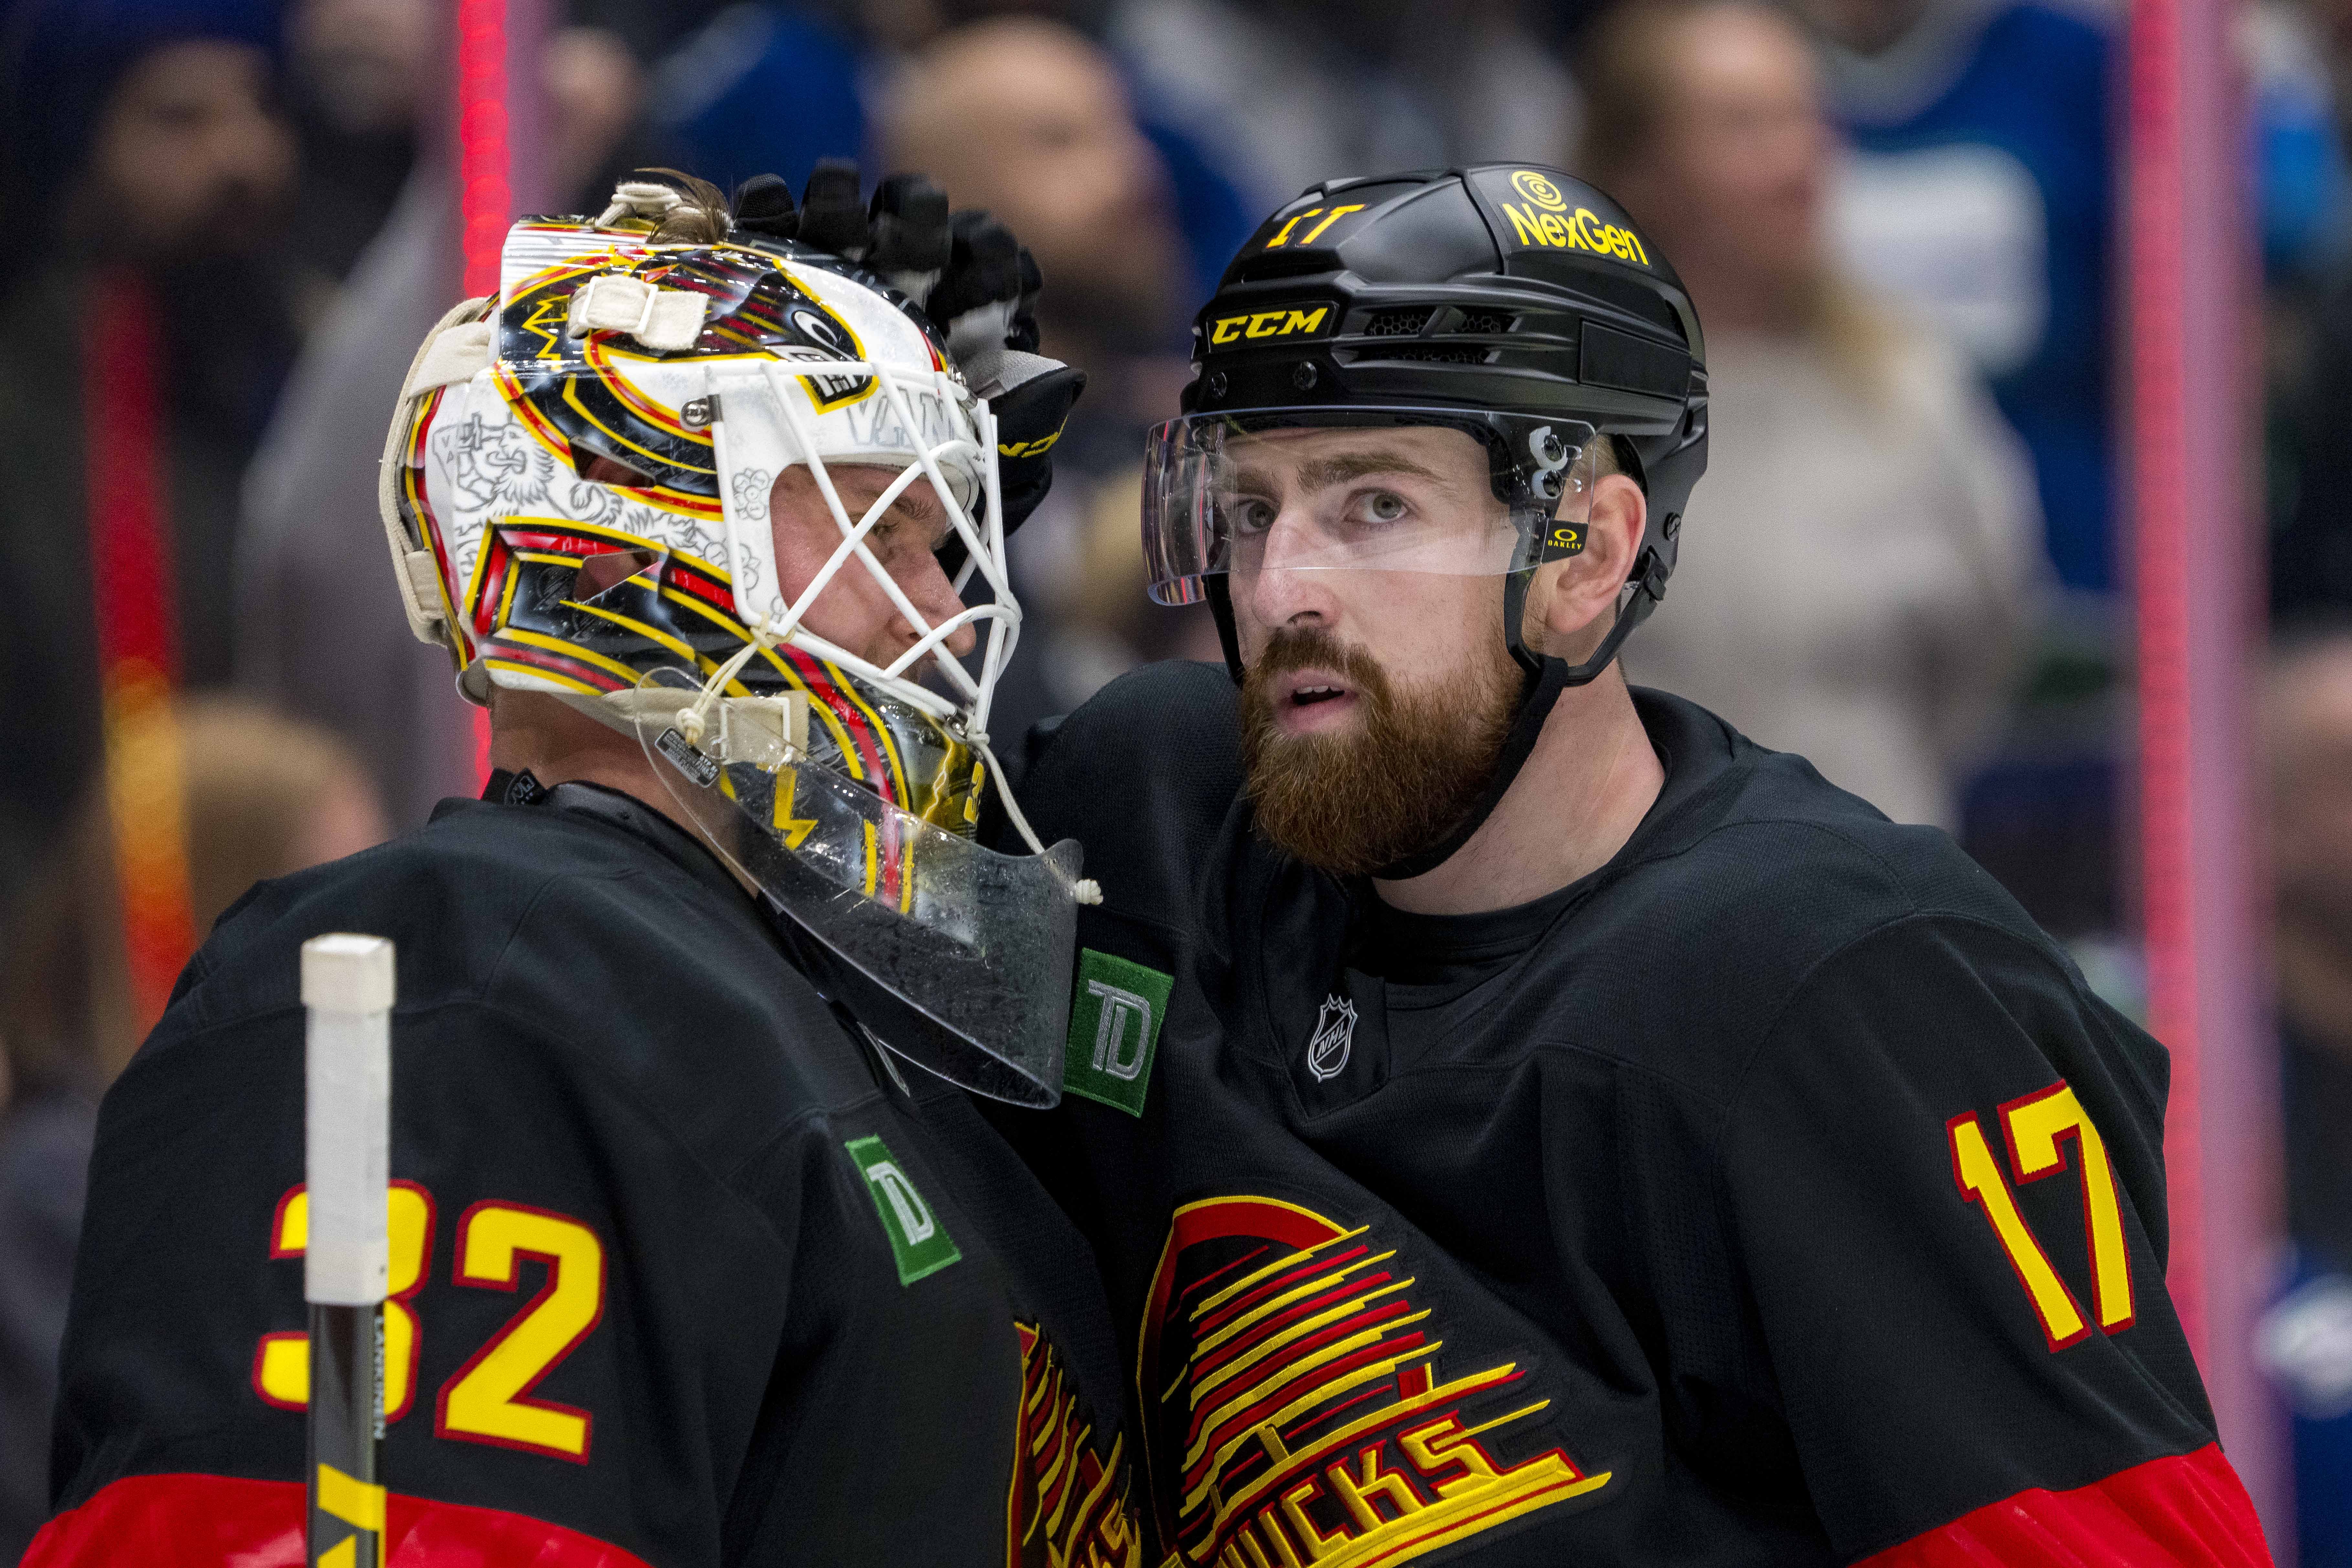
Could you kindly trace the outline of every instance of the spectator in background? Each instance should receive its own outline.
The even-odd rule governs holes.
[[[393,208],[415,159],[425,121],[437,100],[436,34],[443,11],[431,0],[293,0],[287,20],[289,99],[300,143],[299,195],[292,205],[285,251],[298,269],[306,327],[321,318],[337,287]]]
[[[696,170],[728,188],[752,174],[773,172],[798,186],[821,157],[850,157],[876,152],[882,135],[877,95],[887,92],[896,61],[971,23],[1014,16],[1055,20],[1098,39],[1106,7],[1093,0],[802,0],[797,4],[737,4],[721,9],[666,54],[653,75],[652,114],[668,149],[638,161]],[[1188,304],[1205,300],[1255,220],[1233,182],[1242,171],[1223,151],[1222,141],[1180,127],[1186,100],[1157,92],[1148,79],[1134,127],[1151,142],[1169,178],[1189,269]]]
[[[2315,0],[2281,16],[2277,4],[2263,6],[2250,33],[2256,42],[2257,106],[2265,174],[2264,235],[2269,324],[2267,456],[2273,533],[2269,572],[2272,615],[2284,620],[2352,616],[2352,279],[2344,270],[2346,115],[2352,89],[2352,2]],[[2329,112],[2325,127],[2310,124],[2323,102]],[[2302,252],[2282,243],[2301,237],[2307,242]]]
[[[1632,678],[1688,695],[1768,746],[1805,753],[1828,778],[1903,821],[1954,826],[1957,774],[2000,702],[2034,584],[2033,500],[2024,459],[1967,365],[1941,339],[1889,313],[1840,277],[1825,253],[1821,215],[1832,144],[1805,43],[1778,11],[1743,0],[1633,0],[1601,23],[1588,58],[1585,173],[1620,199],[1676,261],[1707,331],[1712,431],[1708,478],[1686,516],[1670,614],[1654,617],[1627,655]]]
[[[1018,535],[1012,562],[1028,616],[1022,646],[997,699],[997,732],[1017,736],[1034,720],[1070,709],[1132,664],[1177,654],[1215,658],[1214,630],[1202,613],[1157,610],[1149,604],[1138,529],[1138,461],[1149,426],[1172,416],[1188,365],[1169,345],[1179,342],[1188,298],[1184,250],[1164,163],[1140,128],[1112,58],[1075,29],[1036,16],[981,20],[936,37],[901,63],[882,97],[880,135],[887,166],[925,171],[961,205],[992,210],[1030,246],[1047,283],[1035,302],[1045,353],[1086,369],[1090,382],[1055,450],[1056,489]]]
[[[2352,298],[2345,293],[2344,264],[2352,234],[2352,181],[2347,175],[2338,97],[2352,12],[2342,0],[2262,0],[2238,15],[2259,163],[2263,274],[2263,476],[2271,542],[2270,590],[2273,616],[2296,620],[2315,613],[2352,614],[2352,519],[2344,503],[2346,411],[2352,406],[2352,380],[2343,366],[2352,345]]]
[[[1115,0],[1108,7],[1108,38],[1133,65],[1153,110],[1194,137],[1244,185],[1252,211],[1267,211],[1317,181],[1382,168],[1442,167],[1505,157],[1559,163],[1574,137],[1575,85],[1518,0],[1361,0],[1343,7],[1311,0]]]
[[[2262,1323],[2259,1349],[2293,1405],[2299,1558],[2305,1568],[2352,1568],[2352,622],[2285,642],[2273,663],[2267,712],[2273,786],[2271,821],[2276,882],[2273,937],[2282,1059],[2288,1230],[2295,1254],[2288,1292]]]
[[[1855,149],[1834,192],[1832,229],[1842,258],[1865,281],[1923,310],[1973,357],[2032,455],[2050,557],[2066,589],[2105,595],[2117,585],[2109,321],[2114,311],[2112,90],[2116,52],[2108,31],[2088,8],[2041,0],[1792,0],[1818,37],[1832,110]]]
[[[0,652],[14,690],[0,727],[0,896],[83,789],[100,756],[128,768],[171,691],[215,686],[230,678],[234,640],[231,586],[238,482],[295,346],[286,289],[270,250],[294,173],[294,142],[272,108],[278,12],[258,0],[19,0],[7,8],[0,62],[25,262],[0,303],[0,567],[11,587]]]
[[[1045,353],[1089,369],[1088,413],[1103,407],[1106,372],[1114,362],[1164,350],[1176,329],[1181,248],[1164,167],[1139,129],[1116,67],[1101,49],[1072,29],[1040,17],[984,21],[941,36],[903,63],[887,93],[881,140],[889,167],[923,170],[952,195],[958,205],[990,209],[1024,238],[1050,283],[1035,302]],[[1066,437],[1056,465],[1066,459],[1071,443]]]
[[[758,173],[777,173],[797,190],[822,157],[856,158],[864,151],[867,135],[866,110],[858,88],[865,57],[853,32],[816,6],[740,3],[725,8],[668,54],[655,71],[650,89],[655,119],[675,144],[675,163],[729,190]]]
[[[118,914],[121,873],[106,794],[91,790],[52,838],[42,863],[0,925],[0,1058],[14,1087],[0,1115],[0,1563],[15,1563],[47,1515],[48,1422],[97,1100],[139,1046],[147,1029]],[[382,813],[354,760],[324,734],[230,699],[194,699],[171,722],[182,763],[188,905],[203,930],[255,882],[359,851],[386,836]]]
[[[247,477],[236,587],[240,632],[237,681],[246,689],[340,735],[362,756],[395,825],[419,826],[438,798],[476,793],[481,784],[472,710],[447,700],[452,670],[445,653],[415,642],[396,596],[378,588],[385,540],[375,491],[385,415],[397,400],[409,356],[461,288],[454,189],[446,160],[419,159],[391,216],[353,266],[349,283],[308,342]],[[645,124],[645,80],[636,52],[647,24],[627,5],[606,0],[609,25],[562,26],[550,35],[539,68],[551,133],[545,140],[549,191],[523,197],[539,210],[601,210],[616,177],[658,142]],[[374,700],[354,708],[350,691],[371,690]]]

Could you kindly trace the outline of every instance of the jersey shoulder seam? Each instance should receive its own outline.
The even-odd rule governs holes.
[[[1828,967],[1864,944],[1905,926],[1915,924],[1958,925],[1994,935],[2053,973],[2069,993],[2080,997],[2081,988],[2073,976],[2053,961],[2047,952],[2004,925],[1963,911],[1914,907],[1858,931],[1807,965],[1756,1035],[1745,1059],[1734,1076],[1731,1089],[1721,1109],[1727,1124],[1750,1078],[1787,1016]]]
[[[761,1207],[741,1192],[729,1174],[722,1174],[694,1152],[666,1121],[649,1113],[594,1058],[566,1051],[566,1059],[578,1063],[578,1070],[593,1076],[634,1122],[653,1131],[700,1176],[751,1215],[763,1232],[781,1244],[782,1238]],[[469,1008],[492,1017],[547,1047],[562,1051],[565,1046],[543,1023],[479,994],[456,994],[394,1011],[394,1017],[413,1022],[423,1015]],[[748,1149],[736,1169],[740,1171],[811,1121],[830,1121],[836,1108],[811,1104],[790,1112]],[[302,1011],[300,1003],[259,1008],[233,1018],[209,1021],[181,1037],[183,1048],[219,1032]],[[854,1110],[870,1101],[869,1096],[838,1110]]]
[[[1832,824],[1803,816],[1776,815],[1742,817],[1716,825],[1690,841],[1631,862],[1626,868],[1671,861],[1694,853],[1710,839],[1748,828],[1796,828],[1828,837],[1865,859],[1885,878],[1892,890],[1912,907],[1907,912],[1916,912],[1920,907],[1899,868],[1876,848]]]
[[[756,1142],[748,1142],[741,1157],[724,1173],[698,1155],[667,1121],[650,1113],[609,1072],[604,1064],[589,1056],[583,1058],[583,1070],[593,1074],[628,1110],[633,1119],[656,1131],[702,1176],[753,1213],[772,1237],[776,1233],[758,1206],[738,1191],[733,1175],[755,1163],[761,1156],[812,1121],[830,1121],[837,1110],[844,1112],[857,1110],[879,1096],[879,1089],[838,1108],[809,1104],[788,1112]],[[522,1014],[486,997],[469,1003],[549,1044],[562,1047],[550,1032]]]

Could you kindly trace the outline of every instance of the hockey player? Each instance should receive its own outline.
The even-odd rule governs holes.
[[[1202,313],[1184,412],[1150,441],[1143,527],[1158,596],[1213,605],[1232,668],[1158,667],[1117,683],[1043,741],[1023,794],[1041,826],[1082,836],[1108,901],[1083,913],[1062,1125],[1032,1153],[1095,1242],[1136,1367],[1150,1489],[1172,1563],[2139,1565],[2268,1561],[2166,1292],[2162,1048],[2091,994],[2067,956],[1938,831],[1902,826],[1673,695],[1629,688],[1614,656],[1665,589],[1707,436],[1700,327],[1667,262],[1609,198],[1552,169],[1506,164],[1319,185],[1265,221]]]
[[[754,181],[730,217],[715,191],[626,184],[601,219],[525,219],[509,233],[499,297],[457,307],[420,350],[392,429],[383,488],[394,568],[416,630],[453,650],[463,693],[491,707],[495,775],[484,801],[445,803],[425,829],[360,857],[258,888],[216,929],[102,1112],[63,1370],[53,1520],[31,1563],[299,1562],[304,1494],[303,1053],[296,954],[311,934],[358,930],[397,943],[383,1447],[392,1563],[1135,1563],[1117,1367],[1084,1244],[950,1082],[1034,1104],[1055,1097],[1076,871],[1071,849],[1000,857],[972,844],[990,691],[1019,623],[1004,574],[1003,537],[1036,500],[1077,374],[1026,353],[1024,260],[1000,226],[959,214],[919,181],[887,182],[869,219],[852,170],[830,168],[797,208],[779,180]],[[967,610],[955,589],[975,571],[992,592]]]

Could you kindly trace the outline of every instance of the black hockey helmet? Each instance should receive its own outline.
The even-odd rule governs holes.
[[[1266,218],[1233,261],[1193,326],[1194,376],[1182,395],[1184,416],[1156,430],[1147,463],[1146,552],[1157,599],[1213,604],[1235,679],[1243,673],[1224,574],[1231,544],[1204,490],[1217,441],[1278,425],[1454,424],[1487,444],[1494,483],[1517,533],[1468,569],[1506,574],[1505,638],[1529,678],[1526,700],[1487,797],[1448,838],[1384,875],[1411,875],[1437,864],[1470,836],[1515,775],[1560,689],[1595,679],[1662,597],[1675,563],[1683,511],[1706,461],[1707,394],[1701,330],[1686,290],[1619,205],[1596,188],[1540,164],[1499,163],[1325,182]],[[1645,490],[1650,520],[1612,626],[1591,656],[1575,664],[1526,646],[1521,625],[1526,587],[1536,565],[1582,549],[1583,530],[1563,505],[1563,477],[1579,448],[1597,436],[1610,438],[1620,466]]]

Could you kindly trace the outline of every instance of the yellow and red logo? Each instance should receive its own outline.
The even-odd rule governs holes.
[[[1144,1318],[1139,1370],[1148,1457],[1172,1563],[1244,1568],[1261,1563],[1315,1563],[1320,1568],[1395,1565],[1608,1485],[1612,1473],[1585,1474],[1560,1447],[1546,1446],[1538,1418],[1553,1401],[1528,1394],[1524,1368],[1508,1361],[1449,1377],[1439,1369],[1440,1339],[1395,1252],[1370,1235],[1280,1200],[1236,1195],[1179,1207],[1156,1270]]]
[[[1008,1528],[1014,1532],[1006,1556],[1010,1568],[1142,1568],[1142,1542],[1129,1508],[1129,1479],[1122,1437],[1114,1433],[1107,1458],[1096,1451],[1090,1417],[1052,1342],[1037,1326],[1015,1322],[1021,1347],[1024,1386]]]

